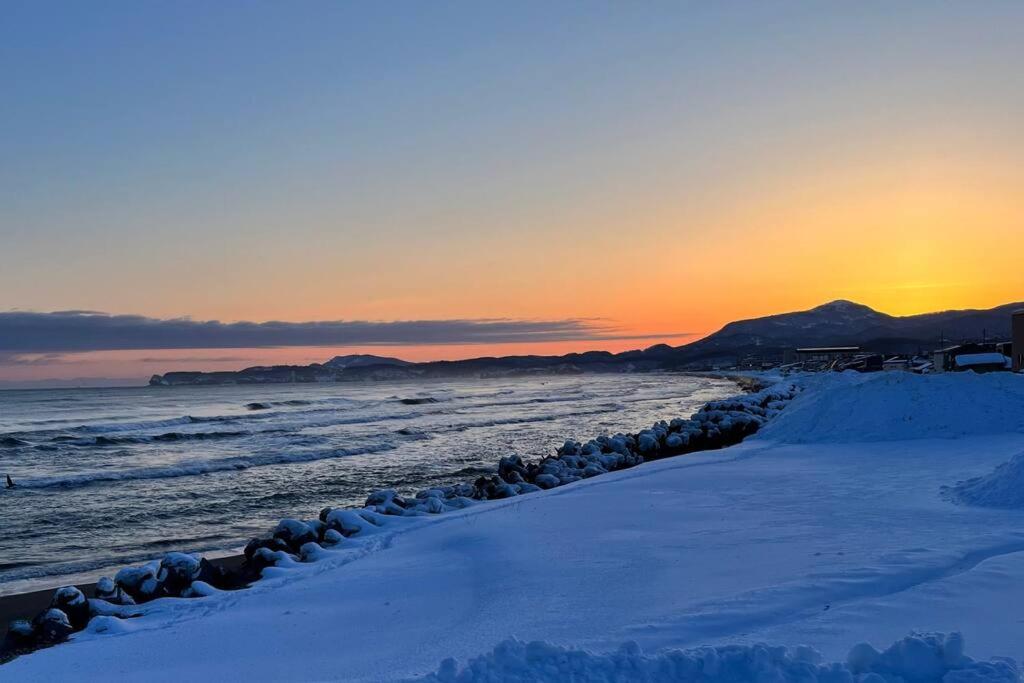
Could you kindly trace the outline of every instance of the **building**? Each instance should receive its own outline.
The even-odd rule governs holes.
[[[985,352],[981,353],[965,353],[957,355],[954,360],[954,369],[958,371],[970,370],[981,373],[983,372],[1002,371],[1007,369],[1009,359],[1001,353],[997,352]]]
[[[860,348],[856,346],[844,346],[842,347],[819,347],[797,348],[796,355],[799,362],[822,363],[831,363],[838,360],[847,359],[852,357],[860,352]]]
[[[994,345],[984,345],[976,343],[963,343],[936,350],[932,355],[933,364],[935,372],[954,371],[958,369],[956,362],[956,357],[967,354],[980,354],[994,351]]]
[[[839,371],[853,370],[859,372],[875,372],[884,370],[884,358],[881,354],[873,353],[861,353],[848,358],[838,360],[834,363],[833,369]]]
[[[896,356],[884,360],[883,365],[883,370],[888,371],[910,371],[911,367],[911,358]]]
[[[1012,337],[1011,352],[1013,361],[1012,368],[1016,373],[1024,370],[1024,310],[1018,310],[1012,314]]]

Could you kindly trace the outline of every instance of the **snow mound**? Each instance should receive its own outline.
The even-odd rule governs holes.
[[[999,465],[989,474],[959,482],[954,486],[946,488],[942,491],[949,499],[962,504],[984,507],[1008,509],[1024,509],[1024,452],[1016,455],[1008,461]]]
[[[925,375],[897,372],[865,374],[847,372],[822,374],[806,378],[804,391],[775,419],[769,422],[759,434],[760,438],[787,443],[842,443],[954,437],[1024,431],[1024,376],[1011,373],[944,373]]]
[[[958,633],[948,634],[914,634],[899,641],[881,653],[866,643],[855,646],[844,663],[823,663],[821,655],[809,647],[789,648],[763,645],[704,647],[686,651],[674,650],[646,656],[635,643],[627,643],[614,653],[597,654],[538,641],[527,643],[512,639],[500,643],[492,652],[472,660],[462,669],[454,659],[445,660],[438,671],[418,680],[430,683],[469,683],[501,681],[509,683],[572,681],[579,683],[616,681],[627,682],[660,683],[761,681],[805,683],[918,683],[1015,682],[1020,680],[1019,670],[1012,660],[995,659],[987,662],[978,662],[963,654],[963,639]]]

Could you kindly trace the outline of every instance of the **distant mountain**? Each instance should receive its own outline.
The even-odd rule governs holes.
[[[377,365],[392,366],[402,366],[411,365],[411,362],[392,357],[386,357],[364,354],[356,354],[352,355],[336,356],[322,365],[325,367],[337,370],[343,370],[347,368],[365,367]]]
[[[718,363],[749,355],[770,358],[797,347],[856,345],[868,350],[893,353],[908,353],[933,350],[941,345],[986,337],[990,339],[1009,339],[1012,312],[1024,307],[1024,303],[1013,303],[986,310],[958,310],[899,317],[881,313],[863,305],[843,300],[838,300],[807,310],[729,323],[719,331],[701,340],[677,348],[677,359],[685,364]]]
[[[699,369],[733,365],[746,359],[781,362],[786,352],[798,347],[854,345],[884,353],[910,353],[933,350],[943,344],[982,339],[1009,339],[1012,312],[1024,307],[1024,303],[1013,303],[986,310],[959,310],[900,317],[891,316],[850,301],[838,300],[804,311],[793,312],[733,322],[705,338],[683,346],[673,347],[663,344],[615,354],[599,351],[552,356],[512,356],[415,363],[395,358],[370,355],[337,356],[323,364],[247,368],[237,372],[177,372],[153,376],[150,385],[322,382],[463,377],[495,377],[539,374],[578,374],[588,372],[612,373]]]

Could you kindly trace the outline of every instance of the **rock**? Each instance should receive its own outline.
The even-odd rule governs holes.
[[[425,502],[426,511],[432,514],[439,514],[445,512],[445,505],[438,497],[430,497]]]
[[[362,532],[372,525],[353,510],[335,509],[328,513],[326,523],[328,528],[336,530],[346,537],[354,536]]]
[[[327,546],[335,546],[343,542],[344,536],[338,531],[334,529],[327,529],[323,535],[323,544]]]
[[[229,589],[237,579],[237,577],[232,576],[222,567],[215,565],[205,558],[201,558],[200,561],[198,574],[193,579],[193,586],[198,582],[206,583],[218,589]]]
[[[198,578],[200,569],[200,561],[196,556],[178,552],[174,552],[166,555],[161,561],[157,577],[164,594],[172,596],[179,596]]]
[[[498,466],[498,476],[506,482],[511,484],[522,482],[527,474],[527,469],[520,456],[515,455],[500,458]]]
[[[136,603],[144,602],[159,597],[160,584],[157,577],[158,563],[151,563],[137,567],[130,567],[120,570],[115,576],[114,581],[124,592],[131,596]]]
[[[101,577],[96,584],[95,595],[96,598],[115,605],[131,605],[135,604],[134,599],[129,595],[109,577]]]
[[[297,557],[285,551],[279,550],[275,551],[265,547],[260,547],[255,552],[250,563],[252,568],[258,573],[264,569],[271,566],[280,567],[291,567],[296,565],[298,561]]]
[[[30,621],[24,619],[21,619],[10,622],[2,647],[0,647],[0,652],[13,652],[28,649],[34,646],[36,641],[36,634],[34,626]]]
[[[66,615],[73,630],[78,631],[84,629],[90,618],[89,604],[84,594],[77,588],[73,586],[58,588],[51,600],[50,607],[58,609]]]
[[[296,519],[283,519],[278,524],[273,533],[273,536],[285,542],[290,550],[297,551],[306,543],[317,541],[318,534],[308,525]]]
[[[302,545],[299,551],[299,556],[302,562],[314,562],[324,557],[324,548],[315,542],[309,542]]]
[[[542,489],[549,489],[554,488],[560,485],[560,480],[555,476],[551,474],[539,474],[534,481],[535,484]]]
[[[271,551],[280,551],[287,552],[291,549],[284,540],[274,537],[264,537],[250,540],[245,547],[243,553],[247,560],[251,560],[259,549],[265,548]]]
[[[187,598],[194,598],[207,597],[215,594],[219,592],[217,588],[207,582],[200,580],[196,580],[182,593],[182,597]]]
[[[653,453],[658,447],[658,442],[655,436],[650,433],[640,433],[638,440],[638,445],[639,451],[643,454]]]
[[[568,440],[564,442],[562,447],[556,450],[558,455],[567,455],[579,453],[581,446],[579,443]]]
[[[371,507],[381,514],[396,515],[402,515],[408,504],[394,489],[385,489],[371,493],[366,502],[366,507]]]
[[[36,643],[45,645],[58,643],[66,640],[73,630],[68,617],[61,609],[51,608],[36,616],[32,623]]]
[[[375,509],[378,512],[385,515],[400,515],[404,513],[409,506],[409,503],[398,495],[393,488],[385,488],[381,490],[375,490],[367,499],[367,507]]]

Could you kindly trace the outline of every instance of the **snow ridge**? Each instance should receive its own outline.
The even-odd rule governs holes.
[[[806,646],[791,648],[764,645],[704,647],[688,650],[671,650],[646,656],[635,642],[625,643],[616,652],[600,654],[539,641],[527,643],[513,639],[503,641],[491,652],[473,659],[461,669],[455,660],[447,658],[436,672],[418,680],[424,683],[537,683],[567,681],[581,683],[614,681],[629,683],[721,683],[741,681],[771,681],[779,683],[948,683],[973,681],[1020,682],[1020,672],[1015,662],[1008,659],[976,661],[964,654],[964,639],[959,633],[943,634],[924,633],[907,636],[881,653],[865,642],[852,647],[845,662],[825,663],[818,652]]]
[[[943,489],[943,494],[954,502],[982,507],[1006,509],[1024,509],[1024,451],[996,467],[992,472],[986,475],[969,479]]]

